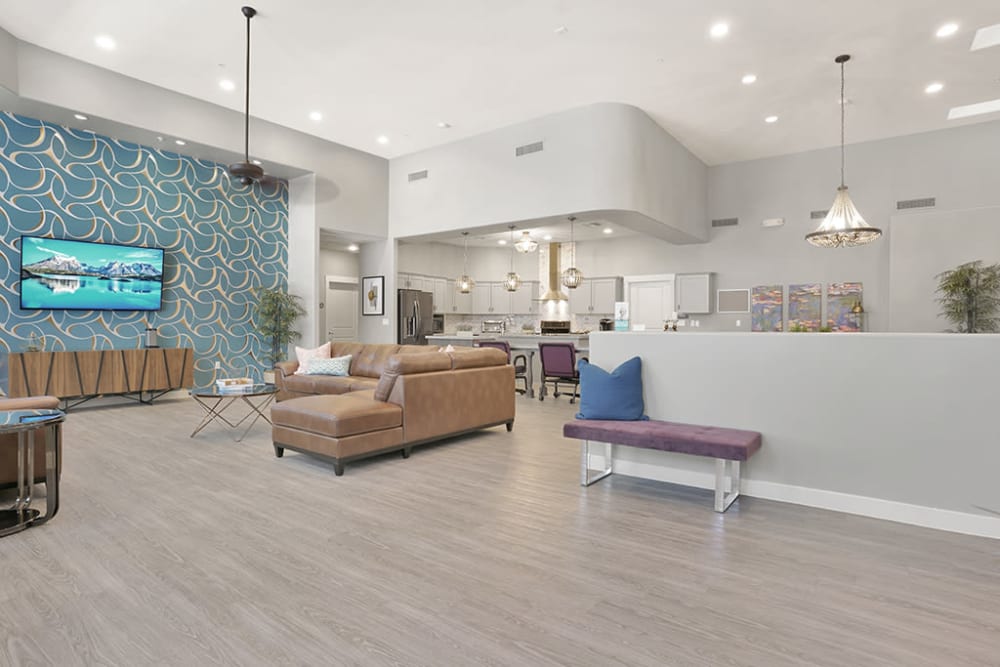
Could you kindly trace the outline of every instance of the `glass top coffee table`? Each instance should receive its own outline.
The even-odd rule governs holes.
[[[219,420],[234,430],[250,420],[246,427],[236,441],[241,442],[256,422],[261,418],[271,425],[270,419],[264,411],[273,401],[278,390],[274,384],[253,384],[237,389],[220,390],[218,386],[191,389],[190,394],[205,411],[205,416],[189,437],[193,437],[214,421]],[[234,404],[239,402],[248,406],[250,411],[236,422],[232,422],[223,413]]]
[[[61,426],[65,419],[63,411],[48,409],[28,409],[24,410],[0,411],[0,434],[17,434],[17,481],[18,495],[13,507],[0,511],[0,538],[18,532],[31,526],[43,524],[55,516],[59,508],[59,458],[57,450]],[[35,435],[45,433],[46,460],[46,510],[44,516],[31,506],[34,489]]]

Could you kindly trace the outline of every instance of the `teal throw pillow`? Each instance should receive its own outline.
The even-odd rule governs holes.
[[[636,421],[649,419],[644,413],[644,406],[641,373],[641,359],[637,356],[624,362],[610,373],[584,359],[579,362],[578,367],[580,379],[580,409],[576,419]]]
[[[344,355],[344,356],[329,358],[315,358],[307,360],[304,374],[313,375],[349,376],[349,372],[352,355]]]

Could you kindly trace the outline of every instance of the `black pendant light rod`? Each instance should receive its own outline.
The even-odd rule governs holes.
[[[245,162],[249,163],[249,112],[250,98],[251,50],[251,19],[258,13],[253,7],[247,6],[243,6],[241,10],[246,19],[246,58],[245,81]]]
[[[845,63],[850,60],[851,55],[840,55],[834,61],[840,65],[841,71],[841,94],[840,98],[841,116],[841,187],[846,187],[845,178],[845,119],[847,100],[845,96]]]

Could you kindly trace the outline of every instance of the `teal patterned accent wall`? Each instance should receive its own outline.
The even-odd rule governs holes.
[[[244,374],[249,369],[260,378],[266,345],[258,336],[251,320],[254,289],[287,286],[287,237],[288,191],[286,182],[246,187],[230,181],[223,165],[60,126],[14,114],[0,112],[0,358],[0,382],[7,388],[7,352],[24,350],[32,334],[42,337],[45,350],[83,350],[139,347],[147,323],[158,328],[162,347],[191,346],[195,352],[195,383],[211,383],[216,360],[221,362],[224,374]],[[26,235],[165,248],[162,310],[157,312],[21,310],[19,306],[20,235]]]

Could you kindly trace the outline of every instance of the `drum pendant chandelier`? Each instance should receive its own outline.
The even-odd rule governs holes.
[[[847,102],[845,95],[845,81],[844,64],[850,60],[850,55],[841,55],[834,60],[841,67],[841,94],[840,98],[841,116],[841,183],[831,207],[825,218],[816,231],[807,235],[805,239],[814,246],[827,248],[842,247],[850,247],[868,244],[878,239],[882,233],[880,229],[869,226],[854,205],[849,195],[845,180],[845,118]]]
[[[509,225],[510,233],[510,242],[512,246],[510,252],[510,269],[503,282],[506,291],[510,292],[514,292],[518,290],[522,283],[520,276],[514,269],[514,256],[515,252],[514,241],[514,225]]]

